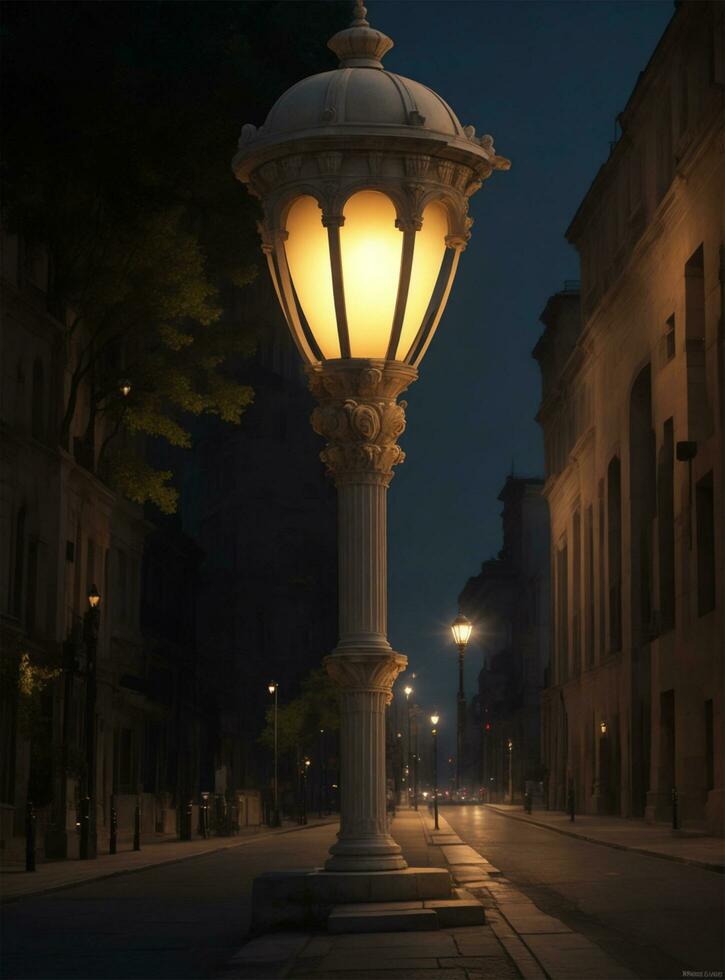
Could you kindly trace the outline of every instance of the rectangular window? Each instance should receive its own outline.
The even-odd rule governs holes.
[[[609,463],[607,475],[608,554],[609,604],[609,652],[620,651],[622,644],[622,526],[621,472],[620,459],[615,455]]]
[[[697,555],[697,573],[698,615],[704,615],[715,608],[716,585],[715,580],[715,536],[714,511],[713,475],[711,471],[696,484]]]
[[[122,793],[132,793],[136,790],[134,767],[132,730],[128,728],[121,728],[118,733],[118,791]]]
[[[705,700],[705,775],[706,783],[705,787],[708,791],[713,789],[715,784],[714,779],[714,732],[713,699]]]
[[[676,347],[675,320],[675,315],[673,314],[666,320],[665,339],[665,360],[670,361],[675,357]]]
[[[674,431],[673,418],[665,420],[663,428],[663,439],[658,460],[657,515],[659,554],[659,593],[660,627],[664,633],[675,626],[675,542],[674,519]]]
[[[593,518],[593,508],[591,504],[587,508],[585,518],[585,546],[586,550],[585,561],[586,596],[586,663],[588,667],[594,663],[595,597],[594,570],[594,541]]]
[[[573,675],[578,676],[581,671],[581,522],[579,508],[573,515],[573,553],[572,622],[572,647]]]
[[[599,637],[598,642],[599,658],[603,659],[606,653],[606,556],[605,533],[605,511],[604,480],[600,479],[598,483],[598,566],[599,588],[598,600],[599,612]]]
[[[557,553],[557,641],[558,667],[558,677],[559,683],[564,683],[568,678],[568,651],[569,647],[568,640],[569,631],[568,608],[568,550],[565,542],[563,546]]]

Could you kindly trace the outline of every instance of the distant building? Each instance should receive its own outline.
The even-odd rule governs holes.
[[[460,610],[473,621],[478,644],[484,649],[484,667],[478,678],[478,691],[467,714],[466,747],[464,762],[465,782],[470,792],[483,786],[489,799],[507,799],[511,790],[517,799],[524,792],[526,782],[543,780],[540,746],[540,698],[549,661],[549,528],[547,503],[541,492],[543,479],[509,476],[498,498],[502,502],[503,547],[497,558],[483,562],[480,574],[470,579],[459,597]],[[509,751],[511,758],[511,784],[509,788]]]
[[[12,854],[13,838],[24,833],[25,805],[29,799],[36,805],[39,852],[57,856],[75,855],[78,849],[77,818],[84,765],[85,650],[82,627],[90,586],[95,585],[102,597],[97,659],[97,830],[103,847],[109,830],[111,792],[116,791],[121,833],[131,833],[136,796],[150,786],[143,810],[153,831],[159,781],[146,778],[154,751],[148,738],[173,715],[174,703],[161,705],[152,693],[157,660],[148,655],[139,614],[144,541],[149,528],[141,508],[117,496],[99,476],[96,463],[103,432],[101,422],[87,432],[88,384],[80,384],[76,409],[65,437],[60,434],[71,373],[62,314],[52,308],[48,256],[42,248],[30,249],[18,235],[2,233],[2,383],[0,387],[0,661],[2,668],[2,719],[0,731],[0,839],[6,854]],[[28,693],[19,674],[24,662],[30,671],[56,672],[37,693]]]
[[[553,667],[543,701],[543,741],[551,807],[563,808],[573,791],[578,811],[670,820],[673,789],[678,793],[680,819],[722,834],[725,824],[724,684],[725,642],[725,402],[723,133],[725,129],[725,6],[717,3],[682,3],[678,8],[619,118],[622,133],[581,204],[566,234],[581,257],[581,296],[570,288],[551,296],[541,317],[545,330],[533,353],[542,371],[543,391],[538,418],[545,434],[546,495],[551,513],[553,597]]]
[[[280,704],[299,694],[299,681],[333,651],[337,641],[337,522],[336,491],[319,458],[322,442],[309,425],[314,405],[300,359],[266,277],[244,296],[245,308],[227,313],[258,323],[259,346],[256,357],[238,373],[254,390],[254,400],[237,428],[209,419],[197,431],[193,453],[184,465],[182,512],[184,530],[200,545],[205,555],[199,578],[198,638],[200,659],[200,693],[209,730],[215,733],[201,755],[202,790],[268,785],[271,772],[270,760],[257,742],[271,701],[267,689],[270,680],[278,681]],[[325,740],[325,768],[332,774],[336,763],[334,740]],[[316,778],[319,751],[312,760]]]

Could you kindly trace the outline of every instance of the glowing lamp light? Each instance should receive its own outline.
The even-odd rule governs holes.
[[[433,713],[430,717],[431,724],[435,727],[437,727],[438,723],[439,723],[440,717],[437,713]]]
[[[451,629],[454,641],[459,650],[464,650],[470,638],[472,631],[472,624],[463,614],[459,613],[455,620],[451,625]]]
[[[404,689],[405,694],[407,700],[413,692],[413,688],[407,685]]]
[[[268,686],[268,690],[271,696],[274,694],[277,688],[277,686],[276,682],[270,682]]]
[[[421,342],[426,326],[440,319],[456,269],[450,271],[444,292],[430,310],[433,293],[444,262],[449,225],[448,213],[444,204],[433,200],[423,210],[420,229],[410,231],[409,241],[401,231],[397,211],[390,197],[381,191],[369,189],[353,193],[343,206],[341,227],[325,227],[319,202],[309,194],[297,197],[287,211],[283,261],[289,271],[289,279],[278,280],[278,291],[300,348],[309,350],[308,361],[318,361],[346,357],[397,360],[416,365],[422,356]]]
[[[89,605],[91,609],[95,609],[99,607],[101,601],[101,597],[95,585],[92,585],[89,591],[87,596]]]
[[[606,735],[608,730],[608,726],[606,721],[602,720],[600,723],[600,731],[602,735]]]
[[[130,381],[124,379],[119,382],[119,391],[121,395],[125,398],[131,393],[132,387]]]

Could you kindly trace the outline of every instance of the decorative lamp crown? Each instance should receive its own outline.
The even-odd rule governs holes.
[[[233,166],[236,175],[262,203],[263,217],[258,226],[281,308],[304,362],[313,367],[327,360],[371,359],[404,363],[413,375],[429,345],[443,313],[462,252],[470,236],[469,199],[495,170],[507,170],[510,162],[496,154],[491,136],[477,137],[473,126],[463,126],[445,101],[424,85],[385,70],[380,60],[394,43],[369,25],[366,8],[357,0],[352,24],[332,37],[328,44],[340,60],[340,67],[298,81],[276,101],[262,127],[243,126]]]
[[[394,45],[391,39],[379,31],[371,29],[369,23],[366,19],[367,11],[360,0],[355,3],[353,20],[348,28],[337,33],[326,44],[340,59],[340,68],[363,67],[382,69],[381,59]]]

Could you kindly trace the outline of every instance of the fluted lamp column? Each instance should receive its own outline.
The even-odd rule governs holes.
[[[312,426],[327,441],[321,457],[338,490],[339,564],[339,643],[324,664],[341,693],[341,827],[326,868],[336,871],[373,871],[405,868],[401,852],[387,831],[385,780],[385,711],[396,677],[407,665],[406,657],[392,649],[387,639],[387,491],[395,468],[405,457],[397,442],[405,427],[405,402],[397,400],[413,381],[445,308],[461,254],[470,236],[469,199],[495,169],[508,169],[508,161],[496,155],[491,136],[476,137],[473,126],[463,127],[449,106],[427,87],[385,71],[381,59],[394,43],[369,25],[363,4],[357,0],[351,25],[327,42],[340,59],[339,69],[301,80],[277,100],[262,127],[244,125],[233,165],[235,174],[261,202],[260,235],[275,290],[293,338],[306,365],[310,388],[319,405],[312,414]]]

